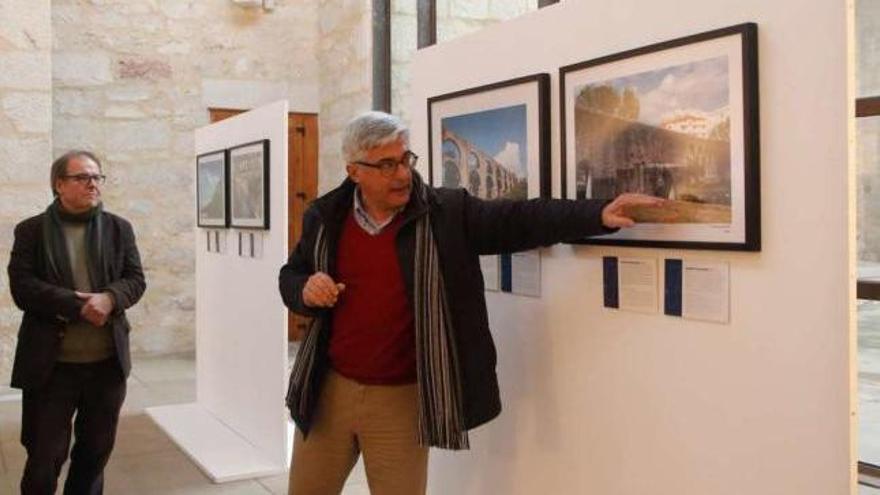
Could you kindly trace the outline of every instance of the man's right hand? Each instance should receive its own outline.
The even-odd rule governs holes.
[[[341,292],[345,289],[345,285],[340,283],[336,283],[330,276],[322,272],[317,272],[310,276],[302,290],[303,303],[307,306],[329,308],[335,305]]]

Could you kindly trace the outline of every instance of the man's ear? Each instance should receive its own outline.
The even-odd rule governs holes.
[[[353,182],[357,183],[359,182],[358,173],[358,167],[351,163],[346,164],[346,171],[347,169],[348,176]]]

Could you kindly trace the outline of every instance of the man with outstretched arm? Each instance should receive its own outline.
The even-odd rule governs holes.
[[[530,249],[630,226],[635,222],[625,214],[628,206],[660,206],[662,199],[625,193],[612,201],[543,199],[486,201],[471,196],[463,189],[429,188],[414,169],[418,157],[409,149],[408,129],[394,115],[371,111],[354,119],[345,130],[343,149],[348,175],[339,187],[314,201],[303,217],[303,236],[279,274],[279,289],[285,304],[294,312],[315,318],[300,347],[290,379],[287,403],[297,427],[289,488],[290,495],[337,495],[361,453],[372,495],[424,495],[426,487],[428,448],[467,449],[469,430],[494,418],[501,409],[495,366],[496,356],[489,328],[479,256]]]

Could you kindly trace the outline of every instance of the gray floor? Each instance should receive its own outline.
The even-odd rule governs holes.
[[[158,495],[207,494],[245,495],[287,494],[287,474],[254,480],[216,484],[212,483],[189,459],[155,424],[143,411],[146,406],[191,402],[195,399],[194,360],[190,355],[137,361],[128,385],[128,394],[120,423],[116,447],[105,473],[105,494]],[[26,454],[19,441],[21,405],[19,401],[0,401],[0,494],[18,493],[18,485]],[[349,480],[343,495],[369,495],[360,462]]]

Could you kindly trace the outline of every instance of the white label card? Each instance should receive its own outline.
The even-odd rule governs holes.
[[[626,258],[620,257],[618,263],[619,310],[652,313],[658,312],[658,291],[657,260],[648,258]]]
[[[683,260],[682,269],[682,317],[690,319],[727,323],[729,319],[729,262],[712,262]]]

